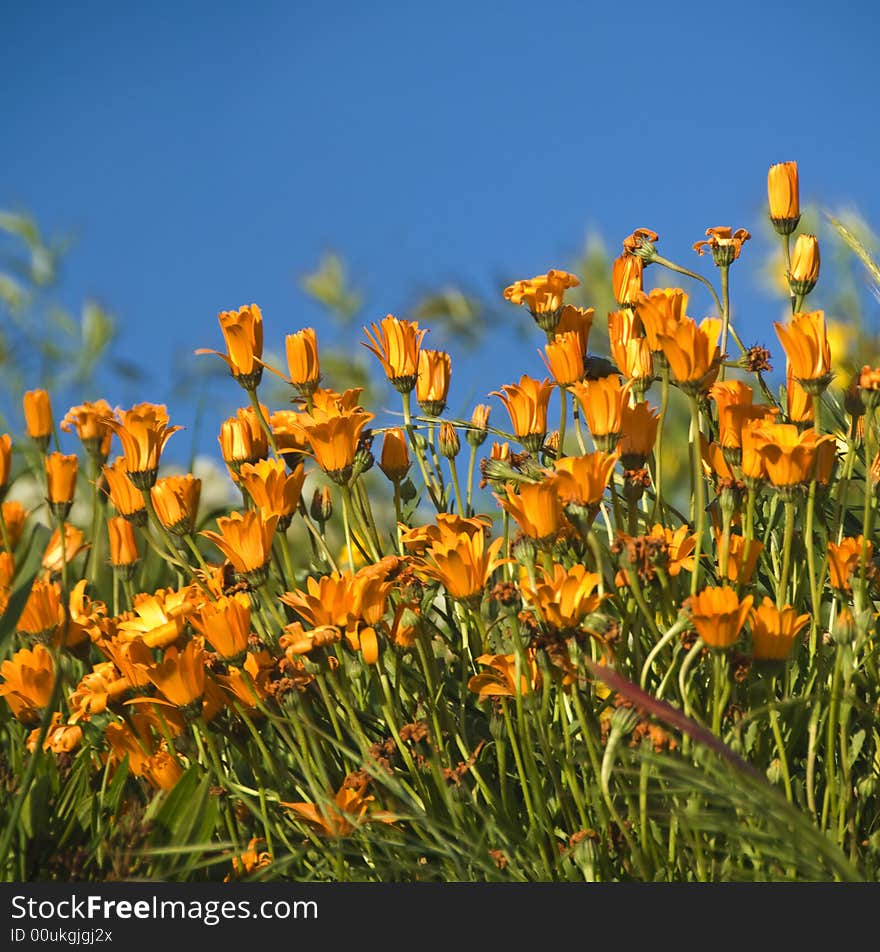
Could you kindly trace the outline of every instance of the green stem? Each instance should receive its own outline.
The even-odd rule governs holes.
[[[721,313],[722,321],[722,329],[720,343],[720,350],[722,358],[722,363],[719,369],[718,381],[723,381],[726,369],[723,362],[726,357],[727,340],[730,327],[729,280],[729,265],[724,265],[720,267],[720,273],[722,296],[722,309]]]
[[[791,558],[795,520],[795,504],[793,500],[787,498],[784,503],[785,511],[785,520],[783,540],[782,567],[777,586],[776,596],[777,608],[781,610],[787,604],[786,597],[786,590],[788,586],[791,564]]]
[[[696,527],[696,539],[694,553],[694,568],[691,578],[690,594],[695,595],[699,586],[700,564],[705,528],[705,487],[702,470],[702,462],[700,450],[700,411],[696,395],[690,395],[689,399],[690,403],[692,428],[692,452],[694,496],[694,512]]]
[[[558,457],[565,457],[566,453],[564,448],[565,444],[567,413],[567,391],[565,387],[561,385],[559,386],[560,398],[560,415],[559,430]]]

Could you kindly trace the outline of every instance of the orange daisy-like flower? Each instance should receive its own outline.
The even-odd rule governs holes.
[[[598,449],[608,453],[613,452],[619,440],[623,425],[622,421],[624,409],[628,404],[632,380],[622,384],[616,373],[599,379],[582,381],[572,386],[571,390],[583,410],[587,424]]]
[[[188,617],[196,608],[192,589],[187,588],[175,591],[161,589],[153,593],[143,593],[135,597],[132,613],[120,620],[117,628],[119,640],[141,639],[150,647],[163,647],[173,643],[182,635]]]
[[[38,578],[34,581],[16,627],[20,634],[44,643],[49,642],[64,623],[64,611],[61,588],[57,583]]]
[[[376,820],[387,823],[393,822],[394,818],[389,814],[376,812],[370,809],[375,797],[364,795],[364,788],[355,788],[343,785],[331,799],[319,804],[307,802],[289,802],[281,801],[280,805],[291,810],[300,818],[306,821],[324,835],[335,838],[348,836],[360,825]]]
[[[421,343],[428,329],[420,329],[417,322],[401,320],[389,314],[378,324],[374,323],[364,328],[368,341],[362,343],[380,360],[387,377],[398,392],[405,394],[411,392],[415,386],[419,372],[419,358]]]
[[[138,525],[146,524],[147,513],[143,494],[137,489],[129,478],[124,457],[119,457],[111,464],[106,464],[101,468],[109,492],[110,500],[120,516]]]
[[[794,376],[790,364],[788,364],[786,374],[786,416],[791,423],[810,424],[814,423],[814,406],[811,394],[802,386]]]
[[[728,555],[726,577],[729,581],[748,584],[751,580],[764,545],[762,541],[757,539],[747,540],[744,536],[737,534],[731,534],[728,539]],[[723,533],[720,529],[715,531],[716,549],[720,565]]]
[[[321,375],[316,333],[313,328],[306,328],[293,334],[286,336],[285,341],[286,353],[290,382],[300,395],[307,396],[313,393],[319,387]]]
[[[25,510],[21,502],[17,500],[12,500],[2,503],[2,512],[6,527],[10,548],[14,550],[21,538],[29,512]],[[0,537],[0,544],[4,541]]]
[[[662,353],[662,348],[659,339],[660,334],[673,335],[676,327],[686,316],[688,300],[688,295],[681,288],[659,288],[640,295],[635,306],[652,353]]]
[[[520,670],[517,687],[517,676],[518,660],[516,654],[486,654],[478,656],[475,661],[487,667],[491,670],[474,676],[468,680],[468,690],[478,694],[481,701],[491,697],[513,697],[528,694],[540,689],[542,680],[535,649],[529,648],[526,652],[526,671]]]
[[[352,410],[338,410],[335,415],[321,419],[320,415],[303,414],[298,424],[306,438],[316,461],[321,468],[334,482],[345,486],[352,478],[355,459],[363,429],[375,416],[359,408]]]
[[[701,638],[709,647],[720,649],[727,648],[737,640],[753,603],[753,596],[750,595],[741,600],[733,588],[726,586],[708,587],[686,600],[685,605],[690,614],[691,622]]]
[[[444,412],[451,380],[451,359],[448,353],[437,350],[422,349],[419,353],[418,364],[418,374],[415,388],[417,401],[426,415],[436,417]]]
[[[767,186],[768,190],[769,216],[777,232],[782,235],[791,234],[796,228],[800,218],[799,191],[799,180],[797,162],[789,161],[771,165],[768,172]]]
[[[386,477],[393,483],[399,483],[404,479],[410,468],[411,464],[406,436],[401,428],[395,427],[384,431],[382,450],[379,466]]]
[[[157,481],[150,491],[154,508],[161,524],[173,534],[183,536],[194,532],[200,498],[202,481],[191,474],[164,477]]]
[[[745,229],[741,228],[734,232],[727,225],[718,227],[711,227],[706,230],[707,238],[696,242],[693,247],[698,254],[703,255],[708,249],[712,254],[715,264],[720,267],[728,266],[740,255],[743,243],[751,237],[750,233]]]
[[[236,593],[229,596],[222,596],[215,601],[206,603],[191,616],[191,622],[215,651],[225,659],[237,658],[246,652],[251,629],[250,620],[251,609],[250,600],[246,593]]]
[[[75,750],[82,741],[83,735],[82,728],[77,724],[64,721],[60,712],[55,711],[52,715],[50,725],[45,735],[42,746],[43,751],[51,751],[56,754],[69,753]],[[26,742],[26,748],[32,753],[36,748],[40,733],[40,728],[35,728],[30,734]]]
[[[491,523],[487,517],[480,516],[465,518],[453,513],[438,513],[435,518],[435,522],[426,526],[402,529],[401,542],[408,552],[415,554],[421,554],[430,546],[455,538],[460,533],[474,534],[479,533],[485,534],[489,531]]]
[[[643,466],[652,452],[656,441],[659,424],[659,411],[644,400],[632,406],[628,404],[624,407],[621,417],[621,432],[618,448],[622,465],[625,470],[637,469]]]
[[[133,527],[131,522],[123,516],[107,518],[107,524],[111,565],[125,576],[131,578],[131,572],[126,570],[132,570],[139,560],[139,555]]]
[[[555,480],[551,478],[537,482],[520,484],[519,489],[512,483],[507,483],[505,496],[495,495],[501,507],[515,519],[523,533],[540,545],[548,543],[558,536],[563,520],[563,507],[555,486]]]
[[[113,411],[106,400],[102,399],[94,402],[89,402],[70,408],[60,424],[61,430],[68,432],[72,429],[76,430],[78,436],[89,455],[105,460],[109,453],[113,433],[106,420],[113,417]]]
[[[253,464],[243,464],[239,474],[239,479],[260,512],[264,520],[273,515],[278,515],[278,530],[285,531],[289,525],[300,501],[305,475],[305,467],[300,463],[289,475],[283,460],[262,460]]]
[[[612,267],[612,285],[614,296],[619,308],[630,308],[634,307],[643,291],[643,281],[644,261],[639,257],[624,252],[614,260]]]
[[[218,318],[227,348],[226,354],[211,349],[201,348],[196,350],[196,354],[210,353],[220,356],[227,364],[233,377],[238,380],[242,387],[249,391],[255,390],[262,376],[263,326],[261,310],[256,304],[241,307],[236,311],[223,311],[219,313]]]
[[[769,480],[777,488],[789,488],[808,482],[817,476],[817,465],[821,446],[835,441],[832,435],[821,436],[813,427],[802,431],[792,424],[762,423],[755,430],[756,447],[764,462]]]
[[[66,518],[74,498],[78,469],[78,459],[76,455],[67,455],[59,452],[55,452],[45,456],[45,467],[47,479],[47,493],[48,501],[54,514],[58,515],[62,518]]]
[[[672,577],[676,577],[682,571],[693,572],[695,565],[694,555],[696,544],[696,536],[691,533],[687,524],[674,529],[659,524],[655,524],[648,535],[651,538],[657,538],[664,542],[667,548],[667,572]]]
[[[756,660],[783,661],[788,657],[797,636],[810,621],[811,616],[807,614],[799,615],[794,607],[789,605],[779,609],[769,597],[765,597],[761,605],[751,609],[749,616],[753,646],[753,655]]]
[[[695,395],[706,391],[716,379],[722,358],[718,344],[722,326],[721,319],[706,317],[698,326],[692,318],[684,317],[670,334],[662,333],[658,335],[658,340],[668,363],[671,372],[678,385],[687,393]]]
[[[535,608],[542,621],[563,631],[572,631],[581,627],[586,617],[598,609],[603,597],[596,592],[600,579],[597,573],[589,572],[583,564],[577,564],[566,570],[560,563],[553,563],[552,573],[542,568],[542,577],[531,584],[525,579],[521,580],[520,587],[524,600]]]
[[[539,380],[523,374],[518,384],[503,385],[500,391],[493,391],[490,395],[499,397],[509,414],[513,430],[515,436],[529,452],[538,453],[546,439],[548,403],[554,387],[550,379]]]
[[[55,674],[54,663],[50,652],[43,644],[37,644],[31,649],[25,648],[18,651],[9,659],[0,663],[0,675],[4,679],[0,686],[0,696],[5,697],[14,716],[23,723],[33,723],[51,700],[55,682]]]
[[[243,513],[235,511],[227,517],[218,517],[217,522],[220,533],[204,530],[200,533],[214,543],[223,553],[237,572],[249,579],[254,585],[260,585],[265,581],[271,556],[273,538],[278,521],[278,517],[274,515],[265,520],[257,510],[249,510]]]
[[[503,291],[504,298],[512,303],[525,305],[541,328],[549,333],[555,330],[563,303],[564,292],[568,289],[580,285],[580,280],[573,274],[562,270],[552,269],[545,274],[538,275],[530,279],[517,280]]]
[[[631,309],[608,313],[609,336],[611,355],[623,377],[639,382],[642,390],[648,386],[653,376],[653,364],[651,348],[648,339],[643,335],[641,320]]]
[[[53,416],[49,394],[45,389],[36,389],[25,392],[22,402],[27,434],[44,452],[47,447],[53,431]]]
[[[575,505],[588,508],[597,507],[603,497],[613,470],[619,458],[617,453],[596,452],[574,457],[564,457],[556,460],[554,468],[557,475],[554,485],[560,498],[565,505]]]
[[[576,333],[578,337],[582,356],[586,356],[588,349],[589,337],[594,317],[594,308],[586,309],[572,305],[563,305],[559,319],[554,331],[556,337],[571,332]]]
[[[8,485],[11,471],[12,453],[12,441],[10,435],[7,433],[0,435],[0,499],[1,501],[6,492]]]
[[[137,489],[148,491],[156,481],[161,453],[170,437],[183,427],[169,425],[169,417],[165,406],[148,403],[141,403],[125,411],[117,411],[119,419],[107,418],[106,423],[118,436],[122,445],[128,477]]]
[[[415,565],[417,572],[425,578],[439,582],[453,599],[474,605],[480,601],[486,585],[493,572],[505,561],[498,555],[504,540],[501,536],[489,544],[483,531],[457,533],[446,532],[426,550],[425,554]]]
[[[855,537],[845,537],[838,543],[829,542],[827,546],[829,577],[831,586],[840,592],[847,593],[852,591],[851,576],[860,570],[863,546],[865,550],[866,563],[870,564],[873,557],[873,543],[869,540],[866,545],[862,535]]]
[[[581,347],[581,339],[576,331],[555,334],[552,340],[545,345],[544,352],[541,357],[557,385],[563,387],[567,386],[581,379],[584,375],[584,353]]]
[[[145,667],[144,673],[168,701],[180,708],[184,708],[192,703],[201,699],[205,691],[206,672],[205,667],[205,652],[203,647],[195,641],[191,641],[180,651],[173,645],[167,648],[160,662],[153,662]]]
[[[818,281],[820,265],[820,257],[818,240],[815,235],[802,234],[797,237],[791,256],[791,265],[789,273],[789,282],[791,290],[795,295],[804,296],[810,292]]]
[[[831,351],[827,336],[824,311],[795,313],[788,324],[774,322],[778,337],[786,353],[792,376],[811,395],[822,393],[833,378]]]
[[[78,555],[86,550],[89,546],[85,539],[83,531],[69,523],[65,523],[64,530],[64,542],[62,546],[60,530],[56,528],[51,535],[43,554],[41,565],[42,569],[51,575],[61,573],[64,563],[70,564]]]

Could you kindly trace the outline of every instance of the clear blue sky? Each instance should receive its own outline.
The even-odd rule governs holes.
[[[0,207],[31,210],[45,229],[76,234],[59,294],[70,309],[93,294],[120,320],[119,348],[150,369],[151,387],[138,398],[170,403],[170,357],[221,344],[216,312],[256,301],[263,309],[270,347],[305,325],[324,329],[320,310],[296,284],[327,248],[341,252],[365,293],[368,319],[405,312],[420,291],[455,280],[492,295],[500,282],[567,265],[582,248],[587,231],[599,231],[615,254],[621,239],[639,225],[659,231],[663,253],[713,276],[711,265],[690,250],[710,224],[761,229],[769,164],[795,158],[801,169],[802,199],[832,208],[853,204],[879,229],[876,36],[879,16],[871,0],[782,2],[618,3],[593,2],[421,3],[194,2],[5,4],[0,42],[3,67]],[[524,372],[544,375],[535,348],[496,339],[475,359],[454,363],[453,392],[478,399]],[[738,292],[745,335],[776,343],[765,329],[778,314],[743,261]],[[200,440],[210,450],[227,407],[218,405]],[[171,406],[173,422],[187,422],[185,409]],[[528,317],[510,305],[512,323]],[[230,405],[242,402],[230,380]]]

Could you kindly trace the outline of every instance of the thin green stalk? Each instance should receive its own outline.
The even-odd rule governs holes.
[[[698,401],[696,395],[689,395],[691,422],[693,437],[691,454],[693,463],[692,472],[694,492],[694,515],[696,524],[694,558],[694,568],[691,578],[690,595],[696,594],[699,584],[701,569],[701,559],[706,513],[705,488],[700,450],[700,413]]]
[[[782,556],[782,567],[777,585],[776,598],[777,607],[781,610],[789,603],[786,599],[786,592],[788,585],[791,566],[791,560],[795,520],[795,503],[793,499],[786,499],[784,503],[785,519]]]
[[[719,369],[718,380],[723,382],[726,368],[723,361],[726,356],[727,340],[730,327],[729,279],[730,265],[722,265],[719,269],[720,273],[722,296],[721,294],[722,304],[721,314],[722,320],[722,329],[720,343],[720,350],[722,357],[722,363]]]

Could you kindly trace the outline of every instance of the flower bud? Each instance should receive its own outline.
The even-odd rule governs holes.
[[[44,389],[37,389],[26,392],[23,397],[23,408],[28,436],[45,452],[53,431],[52,410],[49,395]]]
[[[767,180],[769,207],[769,216],[777,233],[781,235],[790,235],[795,229],[800,219],[798,167],[795,161],[774,164],[770,167]]]
[[[814,288],[819,276],[820,258],[818,241],[815,235],[801,234],[797,239],[792,253],[789,283],[792,293],[801,297],[807,294]]]
[[[310,514],[313,519],[323,525],[330,520],[333,510],[332,497],[329,486],[325,486],[320,488],[316,488],[314,492],[310,507]]]
[[[378,465],[386,477],[393,483],[398,483],[405,477],[411,466],[407,441],[402,428],[393,428],[386,431],[383,438],[382,454]]]
[[[451,423],[444,421],[440,427],[438,444],[441,455],[450,460],[454,459],[460,453],[460,441],[457,433],[454,427]]]

